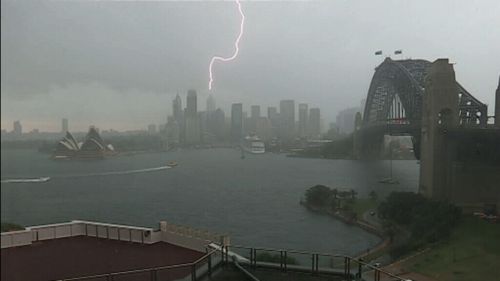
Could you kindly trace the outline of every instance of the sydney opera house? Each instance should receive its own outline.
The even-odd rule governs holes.
[[[77,142],[77,141],[70,132],[67,132],[65,137],[59,141],[54,152],[54,159],[80,158],[102,158],[108,155],[114,154],[114,147],[110,144],[106,145],[103,141],[95,127],[90,127],[88,132],[83,142]]]

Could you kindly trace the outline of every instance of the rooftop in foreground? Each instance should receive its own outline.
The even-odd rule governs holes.
[[[156,267],[193,262],[205,254],[204,253],[163,242],[159,242],[152,244],[145,244],[83,236],[69,237],[35,242],[30,245],[1,249],[1,280],[56,280],[66,278],[100,274],[146,268]],[[168,272],[168,276],[165,280],[175,279],[189,274],[189,269]]]

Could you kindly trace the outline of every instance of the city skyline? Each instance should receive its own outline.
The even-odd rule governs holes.
[[[140,10],[121,2],[27,1],[2,1],[2,128],[9,129],[15,120],[22,120],[26,131],[33,129],[59,131],[59,119],[67,116],[73,129],[83,130],[90,124],[101,124],[102,128],[130,129],[139,128],[158,120],[166,120],[167,106],[179,90],[197,89],[200,100],[208,96],[206,66],[215,52],[230,53],[239,17],[231,2],[203,2],[198,5],[168,1],[144,6]],[[458,80],[478,99],[488,104],[491,116],[500,67],[493,58],[500,56],[499,39],[493,31],[499,24],[500,3],[496,1],[480,1],[471,10],[468,1],[421,1],[413,3],[392,2],[389,9],[379,1],[346,4],[338,1],[317,2],[263,3],[246,1],[241,3],[247,16],[246,30],[240,46],[240,54],[236,60],[217,71],[217,82],[212,92],[220,107],[229,112],[232,103],[273,105],[284,99],[305,100],[311,104],[321,105],[326,123],[334,120],[338,112],[366,96],[374,68],[388,55],[396,59],[417,58],[431,61],[446,56],[455,64]],[[72,17],[72,22],[58,15],[64,15]],[[402,49],[402,55],[394,55],[394,51]],[[422,22],[420,14],[426,14],[426,20]],[[381,49],[383,56],[373,55]],[[275,21],[278,14],[281,20]]]

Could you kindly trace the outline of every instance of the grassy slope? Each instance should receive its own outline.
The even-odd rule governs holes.
[[[379,204],[379,202],[368,198],[359,198],[357,199],[356,199],[352,206],[354,212],[356,212],[358,216],[358,218],[362,218],[363,214],[367,211],[371,209],[376,210]]]
[[[404,263],[404,267],[412,271],[418,272],[443,281],[451,280],[455,281],[476,280],[494,280],[490,278],[500,278],[500,224],[489,223],[473,217],[465,217],[463,221],[453,232],[448,242],[433,247],[430,251],[411,259]]]

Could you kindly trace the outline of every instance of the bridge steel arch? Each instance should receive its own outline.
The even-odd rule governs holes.
[[[400,116],[402,121],[406,124],[418,125],[422,118],[422,104],[425,87],[425,81],[431,62],[419,59],[397,60],[386,58],[376,69],[370,85],[366,101],[363,117],[363,127],[375,126],[386,124],[391,118],[391,106],[396,96],[402,105],[400,112],[404,112],[404,116]],[[459,125],[464,126],[485,125],[487,121],[487,106],[478,100],[461,85],[457,81],[457,90],[459,97]]]

